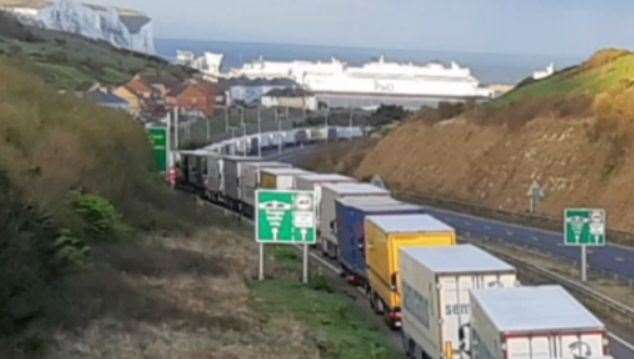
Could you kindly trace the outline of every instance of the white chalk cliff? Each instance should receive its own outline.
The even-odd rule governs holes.
[[[104,40],[118,47],[151,54],[155,53],[153,33],[153,24],[151,18],[141,13],[135,11],[106,6],[96,5],[84,3],[73,0],[55,0],[31,11],[26,11],[22,8],[15,11],[22,20],[50,29],[78,34],[93,39]]]

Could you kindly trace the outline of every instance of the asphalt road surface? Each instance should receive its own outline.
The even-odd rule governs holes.
[[[565,246],[562,233],[550,231],[513,224],[432,207],[426,207],[430,214],[451,225],[459,232],[468,232],[476,236],[500,239],[511,242],[516,245],[532,248],[544,253],[572,262],[580,262],[580,247]],[[611,274],[616,274],[623,279],[634,280],[634,248],[608,244],[607,246],[587,248],[589,271],[596,270]]]

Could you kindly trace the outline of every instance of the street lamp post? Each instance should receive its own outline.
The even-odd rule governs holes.
[[[282,141],[283,143],[282,131],[281,120],[278,115],[278,109],[276,108],[274,108],[274,113],[275,121],[277,121],[278,129],[278,153],[281,153],[282,149]]]
[[[352,128],[353,126],[353,117],[354,115],[352,107],[350,107],[350,112],[349,123],[349,127]]]
[[[242,136],[242,140],[244,144],[244,148],[243,155],[245,157],[247,157],[247,145],[246,140],[247,142],[246,133],[247,135],[245,120],[245,109],[244,107],[240,107],[241,111],[241,116]]]
[[[325,142],[328,143],[329,141],[329,130],[328,126],[329,114],[329,108],[326,108],[325,111],[324,119],[325,123]]]
[[[226,134],[229,130],[229,110],[227,106],[225,104],[224,111],[225,128],[225,132]]]
[[[257,109],[257,117],[258,137],[258,157],[260,158],[262,157],[261,146],[261,142],[262,138],[261,133],[262,132],[261,125],[261,108],[258,104]]]

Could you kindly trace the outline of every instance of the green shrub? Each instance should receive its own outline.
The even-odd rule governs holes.
[[[318,291],[324,291],[328,293],[332,293],[333,291],[332,287],[331,286],[327,277],[322,274],[318,274],[314,276],[310,280],[309,284],[310,288],[311,288]]]
[[[90,194],[75,195],[73,202],[73,206],[75,213],[82,219],[82,231],[83,237],[89,240],[100,241],[111,241],[121,239],[124,235],[126,229],[121,216],[113,205],[107,200],[99,196]]]
[[[51,260],[51,243],[53,243],[55,230],[50,219],[29,206],[25,206],[12,189],[4,172],[0,170],[0,238],[0,348],[16,346],[15,350],[24,351],[39,349],[39,345],[30,345],[28,338],[22,335],[28,333],[32,324],[42,317],[51,294],[50,283],[56,278],[57,268]],[[27,343],[26,347],[18,348],[20,343]]]
[[[90,254],[90,248],[83,239],[78,236],[68,229],[63,229],[60,234],[54,242],[55,260],[60,267],[72,269],[83,268],[89,264]]]

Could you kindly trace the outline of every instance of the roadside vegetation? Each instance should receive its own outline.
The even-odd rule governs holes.
[[[29,66],[17,66],[14,61],[0,58],[0,191],[2,207],[0,214],[0,333],[0,357],[10,357],[42,352],[48,345],[52,328],[64,322],[75,308],[71,303],[78,297],[103,298],[102,293],[91,291],[108,283],[108,278],[100,277],[103,248],[113,245],[129,246],[142,238],[147,231],[185,231],[210,222],[196,213],[192,206],[167,188],[155,170],[148,139],[143,127],[124,113],[96,107],[72,96],[60,94],[36,75],[29,73]],[[75,278],[81,272],[83,280],[94,282],[95,287],[85,288],[68,283],[69,278]],[[90,310],[75,313],[84,319],[90,318]]]
[[[263,314],[263,322],[273,326],[288,321],[299,321],[307,332],[303,339],[308,347],[317,347],[320,358],[396,358],[400,356],[388,339],[386,333],[378,328],[383,324],[380,320],[370,321],[373,314],[364,312],[353,296],[349,296],[336,288],[338,279],[326,276],[325,270],[313,265],[309,285],[304,285],[299,282],[301,274],[301,254],[294,247],[274,247],[270,249],[268,274],[273,277],[262,282],[254,281],[250,283],[255,307]],[[354,290],[351,286],[348,290]]]
[[[28,57],[22,64],[19,56],[0,56],[0,226],[0,358],[40,357],[67,358],[71,357],[234,358],[284,358],[337,357],[351,353],[380,358],[391,352],[345,296],[325,291],[326,283],[309,288],[298,286],[286,276],[265,284],[251,284],[255,259],[251,231],[233,217],[211,209],[190,196],[175,192],[168,188],[156,171],[147,135],[143,127],[125,113],[101,108],[58,90],[66,86],[63,81],[52,81],[33,69],[34,63]],[[271,296],[271,289],[277,282],[286,294],[304,297],[311,307],[291,307],[292,312],[275,314],[262,307],[263,302],[277,305],[282,298]],[[320,309],[318,322],[309,313],[313,309]],[[350,326],[339,322],[342,314],[350,319]],[[318,326],[323,328],[318,340],[312,335]],[[327,310],[331,305],[339,309],[332,313]],[[97,78],[95,74],[87,72],[91,80]]]

